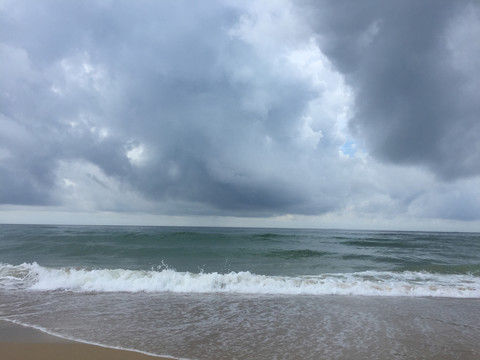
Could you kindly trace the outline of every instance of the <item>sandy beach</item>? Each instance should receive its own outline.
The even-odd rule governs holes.
[[[86,359],[93,360],[165,360],[168,358],[151,356],[131,351],[112,349],[68,340],[47,334],[41,331],[5,321],[0,321],[0,353],[5,360],[62,360],[66,359],[75,360],[82,360]]]

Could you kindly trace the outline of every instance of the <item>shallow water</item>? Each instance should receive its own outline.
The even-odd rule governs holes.
[[[57,334],[85,341],[173,356],[195,359],[323,359],[403,359],[407,358],[418,359],[478,359],[480,355],[480,299],[337,296],[299,296],[216,294],[129,293],[75,294],[64,292],[41,294],[30,292],[0,296],[2,318],[41,327]]]

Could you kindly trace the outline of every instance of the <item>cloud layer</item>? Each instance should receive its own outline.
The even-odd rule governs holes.
[[[181,1],[63,2],[65,1],[0,1],[0,204],[64,207],[73,210],[128,212],[143,211],[155,214],[184,215],[218,215],[259,217],[353,213],[359,216],[395,216],[401,214],[424,217],[475,220],[479,218],[480,129],[479,64],[480,47],[473,39],[480,34],[480,7],[476,1],[394,2],[253,2],[215,1],[204,3]]]

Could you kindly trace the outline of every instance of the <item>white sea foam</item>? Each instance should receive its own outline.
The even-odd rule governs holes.
[[[375,296],[420,296],[470,298],[480,298],[480,277],[467,274],[461,275],[418,272],[386,272],[370,271],[353,273],[323,274],[316,276],[305,276],[293,277],[256,275],[249,272],[233,272],[225,274],[215,273],[199,273],[179,272],[169,269],[145,271],[139,270],[113,269],[51,268],[41,266],[36,263],[28,264],[14,265],[0,264],[0,287],[6,289],[21,289],[41,291],[108,292],[160,292],[269,294],[348,295]]]

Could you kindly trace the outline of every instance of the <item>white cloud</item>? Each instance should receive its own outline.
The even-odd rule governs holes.
[[[131,143],[126,152],[126,156],[133,165],[140,166],[145,164],[147,160],[146,151],[145,145],[133,143]]]

